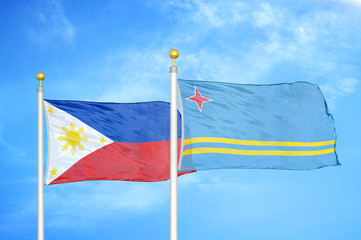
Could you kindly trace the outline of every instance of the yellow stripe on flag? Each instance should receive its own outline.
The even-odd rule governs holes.
[[[322,150],[306,151],[293,151],[271,150],[241,150],[237,149],[221,148],[196,148],[194,149],[189,149],[184,151],[183,154],[184,155],[194,154],[211,153],[233,154],[238,155],[262,155],[283,156],[304,156],[321,155],[330,153],[335,152],[335,149],[333,148],[326,149]]]
[[[317,142],[294,142],[272,141],[264,141],[244,140],[232,139],[224,138],[202,137],[198,137],[196,138],[185,139],[184,142],[184,146],[189,144],[196,143],[221,143],[232,144],[241,145],[262,146],[282,146],[303,147],[310,147],[325,146],[333,144],[336,144],[336,140]]]

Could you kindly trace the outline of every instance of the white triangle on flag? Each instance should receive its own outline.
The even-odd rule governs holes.
[[[113,142],[112,140],[72,115],[60,109],[45,101],[44,102],[44,107],[46,115],[48,139],[48,156],[47,169],[45,183],[47,185],[59,177],[67,170],[81,159],[93,152]]]

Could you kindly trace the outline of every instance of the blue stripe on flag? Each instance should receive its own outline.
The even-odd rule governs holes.
[[[54,106],[72,115],[106,136],[116,142],[125,142],[134,143],[145,142],[166,141],[170,140],[170,103],[160,101],[137,103],[113,103],[95,102],[79,101],[57,100],[45,100]],[[181,138],[181,117],[178,112],[178,138]]]

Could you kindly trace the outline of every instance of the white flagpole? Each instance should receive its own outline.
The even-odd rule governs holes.
[[[40,85],[37,89],[38,103],[38,240],[44,240],[44,175],[43,177],[44,171],[44,160],[43,147],[44,143],[43,124],[43,94],[44,90],[41,84],[45,77],[44,73],[39,72],[36,77],[40,81]]]
[[[173,59],[173,66],[170,67],[170,79],[171,83],[170,102],[170,240],[178,240],[178,226],[177,191],[178,164],[177,147],[177,93],[177,74],[178,70],[175,64],[175,59],[179,56],[179,52],[175,49],[173,49],[169,52],[169,56]]]

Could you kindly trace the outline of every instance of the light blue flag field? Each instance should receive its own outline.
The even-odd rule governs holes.
[[[215,169],[233,169],[237,168],[252,169],[276,169],[305,170],[340,165],[336,152],[336,135],[333,117],[328,111],[327,105],[321,91],[317,85],[305,82],[264,85],[240,84],[217,82],[185,80],[178,79],[178,83],[181,99],[183,130],[183,140],[182,159],[180,165],[180,171]]]

